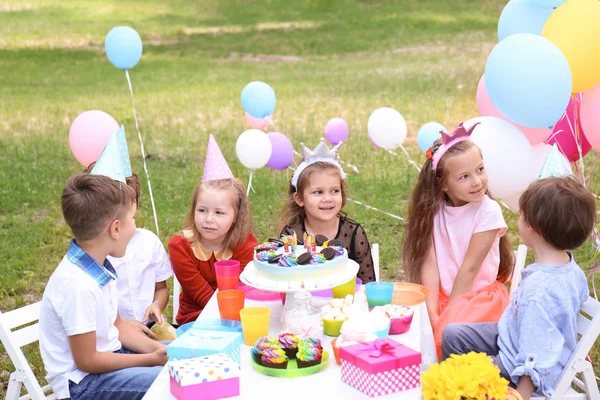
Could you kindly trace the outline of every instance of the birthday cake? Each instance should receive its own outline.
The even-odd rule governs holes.
[[[355,263],[348,259],[348,252],[342,245],[341,241],[328,239],[320,234],[315,237],[304,234],[303,240],[294,236],[285,236],[279,239],[271,239],[257,246],[254,251],[254,261],[248,264],[244,272],[248,281],[266,287],[283,290],[303,288],[307,289],[325,286],[347,275],[346,281],[352,277],[352,271],[349,272],[348,263]]]

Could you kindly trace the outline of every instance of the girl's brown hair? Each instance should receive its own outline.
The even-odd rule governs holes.
[[[225,179],[202,182],[197,186],[194,192],[190,208],[184,219],[183,230],[191,230],[194,235],[194,240],[200,241],[201,235],[195,224],[195,212],[198,196],[204,188],[228,191],[233,195],[234,220],[223,244],[223,248],[233,250],[243,243],[252,230],[252,221],[249,203],[245,190],[244,184],[237,178]],[[178,232],[180,236],[184,236],[182,232]]]
[[[306,218],[306,214],[304,208],[299,206],[296,202],[294,198],[296,192],[299,196],[303,196],[305,190],[309,184],[311,176],[316,172],[326,172],[335,173],[340,179],[340,184],[342,199],[342,206],[340,212],[341,215],[345,215],[343,209],[346,203],[347,189],[344,181],[341,177],[339,168],[331,163],[318,161],[305,168],[300,175],[297,184],[297,190],[290,182],[287,196],[284,203],[277,226],[278,232],[285,226],[299,223]]]
[[[432,160],[428,158],[425,163],[420,173],[409,203],[407,223],[403,247],[403,254],[402,259],[406,277],[409,282],[421,283],[421,269],[433,240],[434,218],[439,209],[440,202],[447,197],[442,190],[448,178],[445,166],[447,160],[454,156],[461,154],[476,146],[472,141],[467,140],[458,143],[449,148],[439,161],[436,171],[432,169]],[[507,233],[500,240],[500,262],[497,280],[505,283],[512,275],[513,263],[513,255]],[[442,144],[442,140],[438,139],[432,147],[432,155],[436,152]],[[489,191],[485,193],[493,199]]]

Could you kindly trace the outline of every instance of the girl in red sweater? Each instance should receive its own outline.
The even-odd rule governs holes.
[[[253,251],[258,242],[251,232],[251,216],[249,204],[243,183],[233,176],[211,134],[207,153],[203,179],[194,192],[190,209],[184,220],[183,230],[173,237],[168,244],[174,272],[182,287],[180,298],[180,306],[176,319],[179,325],[195,320],[206,305],[217,288],[216,275],[214,265],[215,261],[233,259],[238,260],[242,270],[253,257]]]

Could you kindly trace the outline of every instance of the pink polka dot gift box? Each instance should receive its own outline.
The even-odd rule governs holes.
[[[420,378],[422,354],[391,339],[388,338],[339,348],[341,363],[341,380],[371,397],[376,397],[411,389],[420,385]]]
[[[173,361],[169,361],[170,387],[171,392],[178,400],[210,400],[238,396],[240,392],[239,385],[240,365],[232,360],[227,354],[215,354],[214,355]]]

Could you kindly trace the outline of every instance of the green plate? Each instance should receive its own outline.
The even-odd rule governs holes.
[[[288,363],[287,369],[268,368],[257,364],[252,358],[252,364],[255,370],[263,374],[271,376],[288,378],[292,378],[311,375],[319,372],[328,366],[329,356],[327,351],[323,350],[321,364],[305,368],[298,368],[296,359],[289,360]]]

